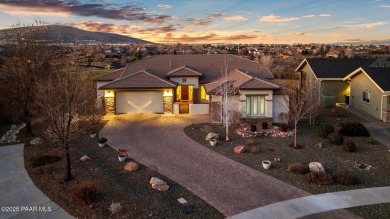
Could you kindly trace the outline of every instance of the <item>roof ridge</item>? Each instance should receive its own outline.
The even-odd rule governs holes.
[[[118,69],[110,73],[102,75],[96,78],[94,78],[94,80],[98,80],[99,78],[106,77],[108,75],[110,75],[122,70],[122,74],[120,75],[122,75],[125,69],[125,67]]]
[[[180,70],[184,69],[188,69],[188,70],[193,72],[201,76],[203,75],[203,74],[195,70],[190,67],[186,66],[188,65],[184,65],[182,66],[172,70],[165,75],[169,75],[172,74]]]

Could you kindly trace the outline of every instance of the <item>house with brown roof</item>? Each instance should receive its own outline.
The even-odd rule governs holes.
[[[235,90],[234,100],[235,111],[244,119],[267,119],[279,123],[278,116],[281,112],[285,112],[283,92],[281,87],[273,82],[273,76],[269,69],[263,67],[257,62],[231,55],[219,54],[214,55],[198,54],[196,55],[160,55],[147,58],[128,64],[125,68],[117,70],[109,74],[96,78],[98,96],[104,100],[107,113],[119,114],[128,113],[168,113],[179,114],[183,113],[196,114],[207,114],[212,111],[221,115],[221,95],[216,91],[224,83],[231,83]],[[229,77],[228,81],[223,75],[224,71]]]
[[[350,91],[350,100],[349,105],[365,113],[378,119],[386,122],[390,122],[390,68],[382,64],[380,68],[379,64],[378,67],[361,67],[357,69],[345,77],[343,80],[348,82],[351,84]]]

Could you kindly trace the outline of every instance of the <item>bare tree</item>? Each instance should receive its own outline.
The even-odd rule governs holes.
[[[70,155],[69,151],[71,143],[85,133],[85,131],[88,127],[88,122],[91,118],[95,119],[103,114],[99,110],[95,108],[95,98],[93,94],[95,90],[93,84],[92,79],[84,76],[80,73],[64,72],[55,72],[48,75],[47,83],[41,84],[37,87],[37,96],[36,100],[37,108],[37,118],[45,124],[46,126],[42,134],[47,140],[56,146],[62,148],[66,156],[66,180],[72,179]]]
[[[228,71],[228,65],[226,60],[223,67],[221,71],[222,77],[216,82],[216,87],[213,92],[214,96],[220,99],[221,104],[220,107],[221,111],[217,113],[219,113],[221,123],[224,125],[225,131],[225,140],[230,141],[229,129],[236,123],[239,117],[239,113],[236,108],[238,107],[236,103],[235,98],[238,92],[238,88],[234,86],[234,82],[231,77]]]
[[[19,24],[5,32],[3,36],[5,41],[4,46],[5,51],[1,58],[3,60],[3,64],[1,70],[6,75],[5,79],[5,84],[1,86],[2,94],[11,97],[14,102],[11,106],[17,111],[22,121],[26,123],[27,132],[31,135],[32,133],[31,122],[33,117],[32,112],[35,105],[36,93],[36,85],[43,82],[48,72],[50,72],[53,66],[53,60],[57,57],[58,52],[50,41],[48,33],[48,27],[44,26],[42,22],[36,21],[35,23],[25,26]]]
[[[345,47],[344,53],[347,58],[350,59],[354,57],[354,51],[352,47],[347,47],[346,49]]]
[[[260,60],[263,67],[270,69],[272,67],[273,63],[273,59],[271,55],[265,55],[263,56],[262,56]]]
[[[305,76],[301,77],[300,81],[295,81],[298,83],[291,83],[287,85],[288,91],[288,95],[285,95],[283,104],[281,104],[284,109],[289,112],[289,119],[294,125],[294,140],[293,147],[297,149],[297,135],[298,123],[303,119],[311,119],[317,115],[320,108],[320,97],[319,92],[315,92],[315,83],[312,79],[307,79]]]

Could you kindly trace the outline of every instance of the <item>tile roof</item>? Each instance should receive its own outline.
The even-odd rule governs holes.
[[[162,88],[174,88],[178,85],[174,82],[169,81],[156,76],[148,70],[143,70],[134,74],[118,79],[99,88],[99,90],[112,89],[141,89]]]
[[[93,80],[97,81],[112,81],[118,79],[122,75],[124,68],[120,69],[119,69],[111,73],[98,77]]]
[[[360,67],[367,67],[373,63],[376,59],[339,59],[319,58],[309,58],[305,59],[313,71],[317,78],[324,78],[322,79],[331,78],[336,78],[341,79]],[[304,67],[302,63],[295,71],[299,71]]]
[[[196,76],[198,77],[202,76],[202,73],[199,72],[188,67],[184,65],[184,66],[181,67],[171,71],[166,74],[168,77],[179,76]]]
[[[375,83],[384,91],[390,91],[390,68],[386,67],[364,67],[366,68],[362,68]]]
[[[150,69],[158,76],[165,79],[167,73],[184,66],[202,74],[200,78],[200,83],[204,84],[213,81],[221,76],[221,72],[224,70],[225,62],[226,61],[228,72],[235,69],[238,69],[249,74],[254,77],[273,79],[273,75],[268,69],[264,68],[257,62],[252,61],[232,55],[218,54],[213,55],[201,54],[196,54],[192,55],[159,55],[143,59],[139,61],[128,64],[125,69],[121,77],[124,77],[139,71],[146,69]]]
[[[281,88],[279,86],[269,81],[266,80],[268,79],[263,79],[255,78],[239,70],[235,69],[225,75],[227,76],[223,76],[210,83],[205,84],[205,88],[207,92],[207,93],[211,93],[215,92],[217,88],[222,86],[224,84],[228,83],[229,81],[232,82],[232,86],[236,89],[249,90],[257,90],[266,89],[268,90],[271,89],[273,90]]]
[[[267,80],[263,80],[256,78],[252,78],[252,79],[246,82],[240,86],[240,89],[245,90],[253,90],[270,89],[275,90],[280,88],[279,86],[271,82],[265,81]]]

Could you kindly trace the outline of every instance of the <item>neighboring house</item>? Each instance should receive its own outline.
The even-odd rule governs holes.
[[[350,106],[354,107],[378,119],[386,122],[390,122],[390,68],[382,64],[386,62],[381,61],[382,67],[361,67],[357,69],[343,79],[351,84],[350,91]]]
[[[280,122],[278,117],[281,112],[285,112],[283,105],[284,99],[281,87],[272,82],[273,76],[269,70],[261,67],[259,63],[231,55],[201,55],[159,55],[128,64],[124,69],[120,69],[109,74],[96,78],[98,96],[104,98],[106,112],[115,114],[130,113],[174,113],[207,114],[212,111],[221,113],[221,96],[213,92],[221,83],[222,72],[226,71],[229,75],[231,83],[237,88],[235,109],[243,119],[264,119],[271,120],[276,123]]]
[[[349,99],[350,95],[350,86],[349,81],[343,80],[346,76],[360,67],[367,67],[373,63],[374,63],[375,59],[338,59],[316,58],[309,58],[302,61],[300,65],[295,70],[301,77],[305,77],[309,80],[307,81],[311,81],[315,84],[313,86],[316,92],[318,92],[321,102],[323,106],[328,107],[334,106],[338,103],[344,103],[348,104]]]

